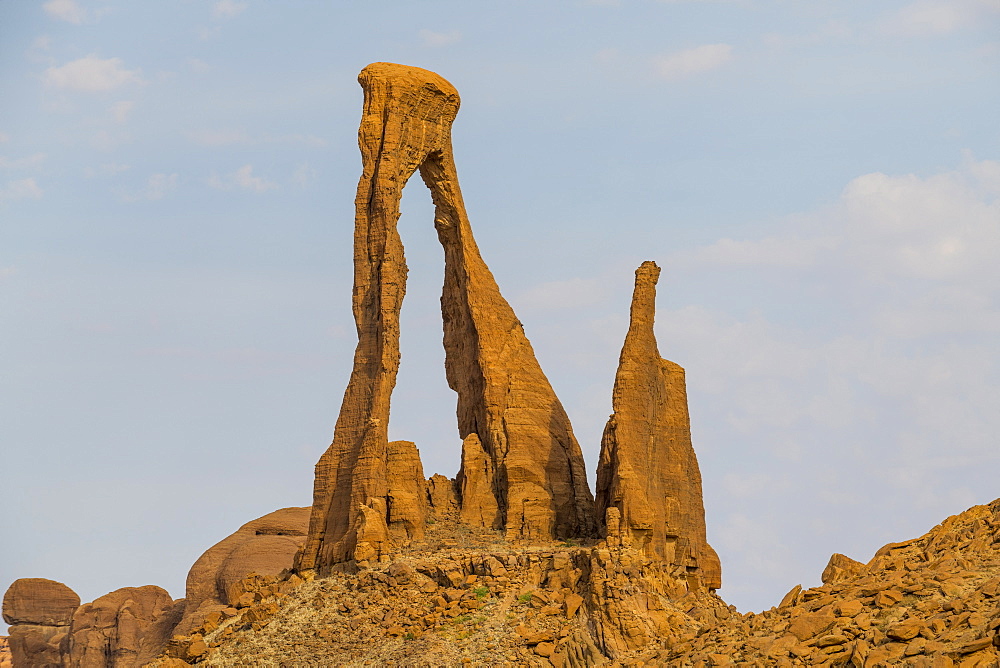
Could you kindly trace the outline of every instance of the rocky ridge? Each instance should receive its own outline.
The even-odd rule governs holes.
[[[662,586],[655,564],[635,550],[573,545],[513,546],[497,533],[477,533],[456,523],[431,524],[426,542],[413,545],[393,561],[355,574],[336,573],[327,578],[259,579],[253,604],[228,610],[202,627],[199,635],[175,645],[174,657],[153,665],[182,666],[182,660],[213,666],[366,666],[760,666],[852,666],[856,668],[994,668],[1000,660],[1000,499],[945,520],[920,538],[884,546],[865,564],[835,553],[818,588],[794,587],[774,609],[741,614],[706,592],[678,592]],[[184,653],[184,642],[196,644],[197,658]]]

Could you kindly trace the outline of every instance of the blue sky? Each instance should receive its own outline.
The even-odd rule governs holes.
[[[464,101],[453,134],[464,194],[479,244],[571,417],[593,474],[627,316],[634,268],[648,258],[662,265],[657,328],[661,354],[687,368],[695,444],[702,467],[709,537],[724,562],[723,597],[743,610],[769,608],[794,584],[813,585],[832,551],[867,560],[883,543],[919,535],[946,516],[996,498],[1000,407],[1000,253],[999,4],[994,0],[850,2],[628,0],[525,2],[113,2],[0,2],[0,439],[3,449],[1,588],[20,576],[63,580],[88,600],[119,587],[158,583],[180,598],[187,569],[202,551],[243,523],[278,507],[310,504],[313,465],[330,440],[355,345],[350,308],[353,196],[360,170],[355,134],[362,104],[356,73],[375,60],[433,69],[456,85]],[[460,460],[452,394],[444,380],[438,300],[443,265],[427,193],[416,180],[405,192],[401,228],[411,274],[403,317],[403,358],[389,435],[417,442],[427,473],[455,474]]]

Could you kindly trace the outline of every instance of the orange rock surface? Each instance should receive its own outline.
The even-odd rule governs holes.
[[[461,195],[451,147],[451,126],[459,107],[459,94],[445,79],[424,69],[374,62],[358,76],[366,97],[359,135],[363,166],[356,199],[353,309],[359,337],[353,367],[331,445],[317,463],[309,538],[298,567],[328,572],[334,565],[355,560],[357,544],[364,541],[366,557],[382,557],[392,545],[378,539],[383,531],[373,515],[389,507],[388,444],[387,431],[390,401],[399,365],[399,317],[408,273],[397,225],[402,188],[417,169],[430,190],[436,207],[434,224],[445,253],[445,277],[442,301],[447,382],[458,394],[458,423],[461,439],[475,433],[492,463],[490,489],[498,508],[497,517],[485,520],[517,537],[545,539],[592,534],[592,497],[588,488],[582,454],[565,413],[536,359],[520,323],[501,293],[474,240]]]
[[[613,392],[613,411],[604,432],[598,469],[596,508],[609,544],[622,544],[640,550],[648,557],[676,566],[695,590],[701,585],[713,591],[721,586],[721,567],[716,552],[707,544],[700,472],[691,440],[684,371],[679,365],[661,358],[654,333],[655,295],[660,268],[648,260],[637,268],[629,328],[621,354]],[[609,509],[616,509],[613,521],[609,522]]]
[[[183,601],[174,602],[168,593],[160,587],[149,585],[141,587],[128,587],[116,590],[78,608],[74,614],[70,632],[69,648],[67,665],[77,668],[137,668],[145,665],[161,653],[182,612]]]

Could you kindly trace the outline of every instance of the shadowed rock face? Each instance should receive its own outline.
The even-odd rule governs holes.
[[[598,471],[596,506],[602,529],[610,544],[618,541],[643,551],[648,557],[682,568],[691,586],[715,589],[721,587],[721,568],[717,555],[707,543],[700,471],[691,441],[684,372],[683,368],[660,357],[654,333],[655,287],[661,270],[655,263],[646,261],[637,269],[629,329],[621,354],[613,392],[613,413],[604,431]]]
[[[389,405],[399,366],[399,318],[407,274],[402,243],[396,228],[403,185],[418,169],[436,204],[434,224],[445,253],[445,275],[442,301],[447,380],[458,395],[458,424],[461,439],[475,433],[491,463],[489,487],[498,509],[497,517],[484,520],[517,538],[549,538],[588,535],[593,532],[592,497],[588,489],[582,455],[566,415],[539,366],[519,321],[499,290],[474,241],[458,183],[451,145],[451,126],[459,107],[459,94],[446,80],[424,69],[375,62],[358,76],[366,97],[358,138],[364,164],[356,199],[353,309],[359,337],[354,364],[331,445],[317,463],[309,538],[298,567],[326,569],[354,559],[358,542],[366,542],[367,556],[380,556],[390,547],[359,536],[378,537],[382,529],[371,513],[390,506],[387,470]]]

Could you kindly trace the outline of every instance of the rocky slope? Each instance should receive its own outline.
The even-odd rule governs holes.
[[[884,546],[866,565],[837,554],[823,573],[824,585],[809,589],[793,588],[778,606],[762,613],[738,614],[714,594],[671,592],[640,552],[595,546],[514,547],[498,533],[476,531],[448,522],[432,525],[426,539],[391,561],[355,575],[335,574],[326,579],[247,580],[257,602],[218,613],[193,638],[175,639],[170,658],[153,665],[266,666],[720,666],[997,667],[1000,655],[1000,504],[999,500],[951,517],[920,538]]]

